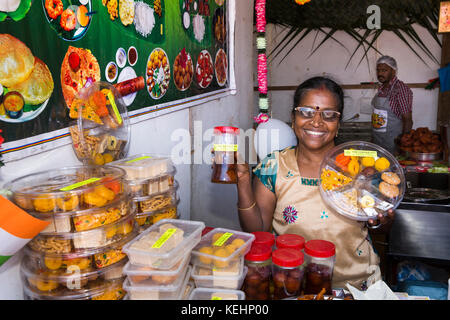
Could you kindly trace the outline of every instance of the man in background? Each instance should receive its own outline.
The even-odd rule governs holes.
[[[381,85],[372,101],[373,110],[372,117],[372,142],[384,148],[394,155],[395,151],[395,140],[398,136],[411,130],[413,125],[412,114],[412,108],[413,94],[410,88],[403,82],[398,79],[396,75],[398,70],[396,60],[389,56],[382,56],[377,61],[377,77]]]

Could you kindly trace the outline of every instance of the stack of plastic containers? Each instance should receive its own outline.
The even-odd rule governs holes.
[[[238,300],[245,299],[245,294],[240,290],[248,270],[244,263],[244,256],[250,250],[251,245],[255,238],[254,234],[241,232],[233,230],[220,228],[215,228],[203,236],[200,242],[192,252],[191,262],[193,266],[192,274],[196,287],[191,294],[190,299],[197,300],[220,298],[220,295],[216,295],[216,292],[229,293]]]
[[[129,195],[124,181],[125,173],[121,168],[78,166],[39,172],[10,181],[9,188],[12,192],[12,200],[20,207],[35,217],[49,222],[48,227],[30,241],[24,249],[24,256],[21,266],[21,275],[26,299],[122,299],[125,293],[121,286],[124,279],[122,270],[128,258],[122,251],[123,246],[138,235],[138,227],[135,221],[136,208],[129,204]]]
[[[205,226],[203,222],[174,219],[163,219],[152,225],[124,247],[123,251],[128,255],[129,261],[123,270],[127,277],[124,283],[124,288],[128,293],[126,299],[135,300],[180,300],[184,298],[187,290],[192,268],[189,264],[192,250],[200,241],[202,231]]]
[[[135,219],[140,227],[140,232],[162,219],[175,219],[179,218],[177,207],[179,201],[178,192],[178,184],[174,177],[176,170],[169,157],[159,155],[143,154],[138,154],[118,161],[112,162],[108,165],[119,167],[126,171],[126,183],[130,189],[132,202],[136,205],[138,212]]]

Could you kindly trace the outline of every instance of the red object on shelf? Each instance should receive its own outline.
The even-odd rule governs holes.
[[[215,228],[211,227],[205,227],[202,232],[202,237],[209,232]]]

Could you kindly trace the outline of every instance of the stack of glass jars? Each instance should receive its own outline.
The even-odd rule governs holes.
[[[128,255],[129,261],[123,270],[127,277],[124,284],[127,295],[126,299],[133,300],[179,300],[184,299],[191,273],[191,267],[189,263],[191,256],[191,251],[200,240],[202,231],[205,226],[203,222],[174,219],[162,219],[145,230],[131,242],[122,249]]]
[[[140,233],[162,219],[175,219],[179,218],[177,208],[179,201],[178,192],[178,183],[174,178],[176,170],[169,157],[159,155],[143,154],[139,154],[113,162],[107,165],[123,168],[126,172],[126,183],[130,189],[132,202],[136,205],[137,209],[136,220],[139,226]]]
[[[221,228],[215,228],[204,235],[199,243],[192,252],[191,264],[193,264],[192,277],[197,288],[208,288],[230,290],[240,290],[248,270],[244,263],[244,257],[250,249],[255,238],[254,234]]]
[[[123,276],[122,269],[127,259],[121,247],[138,235],[138,227],[135,221],[136,207],[129,204],[129,195],[127,187],[124,183],[125,172],[121,168],[105,167],[75,166],[35,173],[13,180],[8,186],[12,193],[12,200],[20,207],[36,218],[47,221],[49,225],[26,245],[21,266],[21,275],[26,299],[122,299],[125,294],[122,288]]]

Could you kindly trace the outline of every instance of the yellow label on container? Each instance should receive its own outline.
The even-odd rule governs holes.
[[[168,228],[163,234],[152,246],[152,248],[159,248],[178,230],[175,228]]]
[[[367,150],[361,150],[348,149],[344,150],[344,155],[347,156],[366,157],[370,157],[377,158],[377,151]]]
[[[211,300],[222,300],[222,298],[217,296],[213,296],[212,295]]]
[[[136,158],[125,162],[128,163],[126,164],[137,162],[143,160],[152,158],[149,156],[144,156],[142,157]]]
[[[117,119],[118,123],[120,124],[122,123],[122,119],[119,112],[116,104],[115,101],[114,97],[111,91],[109,91],[108,94],[107,94],[112,107]]]
[[[216,241],[213,245],[216,246],[223,246],[223,244],[234,234],[232,233],[227,232],[225,233],[217,240]]]
[[[238,151],[238,145],[236,144],[215,144],[213,145],[214,151],[222,151],[229,152]]]
[[[100,180],[100,178],[91,178],[86,180],[70,185],[60,189],[60,191],[70,191],[78,188],[85,185],[95,182]]]

